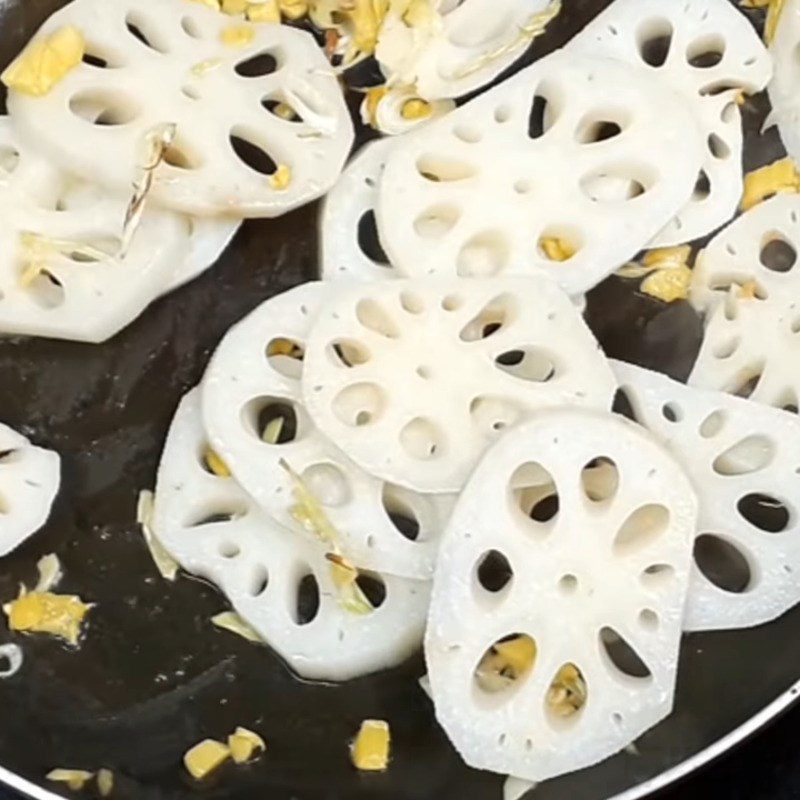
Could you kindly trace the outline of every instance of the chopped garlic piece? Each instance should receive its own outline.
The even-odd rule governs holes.
[[[81,624],[92,605],[84,604],[78,596],[58,595],[47,592],[39,592],[25,593],[23,586],[23,591],[17,599],[3,606],[3,610],[8,618],[8,625],[11,630],[29,633],[43,633],[61,638],[73,646],[78,644],[81,631]]]
[[[3,73],[0,79],[8,88],[37,98],[46,95],[73,69],[82,62],[86,49],[85,41],[80,30],[72,26],[67,26],[56,31],[48,36],[33,40]]]
[[[221,7],[222,12],[233,16],[243,14],[246,12],[248,5],[248,0],[222,0]]]
[[[60,768],[55,768],[46,775],[47,780],[66,784],[71,791],[79,791],[94,777],[94,773],[83,770]]]
[[[266,744],[261,736],[254,732],[242,727],[237,727],[234,733],[228,736],[227,743],[232,757],[235,763],[240,764],[248,762],[257,754],[266,750]]]
[[[645,277],[639,288],[640,291],[668,303],[688,298],[692,276],[692,270],[688,263],[692,252],[691,246],[683,245],[674,247],[655,249],[647,252],[642,259],[642,264],[630,263],[616,272],[618,277],[637,279]]]
[[[738,294],[739,298],[744,300],[759,299],[760,293],[759,287],[756,281],[751,280],[743,283],[739,288]]]
[[[39,575],[38,581],[33,591],[36,593],[47,592],[55,588],[62,577],[63,573],[60,561],[57,555],[53,554],[49,554],[42,557],[37,563],[37,568]]]
[[[154,499],[152,491],[142,490],[139,495],[137,506],[137,521],[141,527],[144,538],[154,563],[162,577],[170,581],[175,581],[179,570],[179,565],[164,547],[155,535],[152,528]]]
[[[800,176],[794,162],[791,158],[787,157],[749,173],[745,176],[744,191],[740,205],[741,211],[746,211],[763,201],[777,194],[800,192]]]
[[[554,714],[563,717],[571,716],[583,707],[588,695],[585,681],[579,669],[573,664],[565,664],[559,671],[549,689],[546,698],[546,702]]]
[[[291,168],[285,164],[280,164],[272,175],[269,176],[269,181],[270,185],[274,190],[279,191],[287,189],[291,182],[292,176]]]
[[[290,20],[297,20],[307,15],[309,11],[309,4],[308,0],[278,0],[280,10],[283,16]]]
[[[227,27],[220,34],[220,39],[222,43],[231,48],[242,48],[246,47],[252,42],[255,37],[255,29],[251,26],[246,24]]]
[[[365,93],[365,97],[361,109],[362,121],[374,128],[377,127],[377,109],[381,101],[386,95],[388,90],[385,85],[371,88]]]
[[[544,237],[539,241],[539,246],[549,260],[563,262],[568,260],[576,254],[577,250],[568,240],[557,237]]]
[[[265,23],[278,24],[281,20],[281,15],[279,6],[277,0],[266,0],[266,2],[254,3],[249,3],[246,10],[246,16],[249,21],[255,23]]]
[[[212,448],[209,447],[205,450],[203,458],[205,464],[212,473],[218,477],[227,478],[231,477],[232,473],[225,462]]]
[[[388,723],[382,720],[363,720],[359,732],[351,747],[351,756],[354,766],[358,769],[364,771],[383,771],[387,769],[389,758],[391,737]]]
[[[432,112],[431,104],[420,98],[413,98],[404,102],[401,109],[401,116],[407,120],[419,120],[424,119],[430,116]]]
[[[284,417],[280,416],[274,418],[266,425],[262,434],[262,439],[265,443],[272,444],[277,444],[280,438],[285,422]]]
[[[211,618],[212,624],[219,628],[233,633],[249,641],[262,644],[263,640],[259,635],[243,618],[234,612],[228,611],[222,612]]]
[[[530,636],[520,635],[505,641],[495,643],[485,654],[477,667],[475,675],[478,683],[483,690],[490,693],[502,691],[521,678],[531,670],[536,659],[537,651],[536,643]]]
[[[105,798],[110,796],[114,787],[114,773],[108,769],[102,768],[97,772],[96,780],[98,791],[101,797]]]
[[[232,755],[227,745],[212,739],[207,739],[192,747],[184,756],[183,761],[188,772],[195,780],[202,780],[221,766]]]

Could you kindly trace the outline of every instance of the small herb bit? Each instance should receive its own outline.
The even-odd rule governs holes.
[[[152,525],[154,510],[154,497],[152,492],[148,490],[142,490],[139,495],[137,506],[137,521],[141,527],[145,541],[154,563],[162,577],[170,581],[175,580],[179,570],[179,564],[163,546],[154,533]]]
[[[290,167],[285,164],[279,164],[277,168],[273,174],[269,176],[269,183],[272,188],[277,191],[282,191],[288,188],[292,179],[292,172]]]
[[[385,720],[363,720],[359,731],[351,747],[351,756],[352,762],[356,768],[362,771],[385,771],[388,766],[390,751],[391,737],[389,725]]]
[[[46,779],[53,782],[62,783],[66,784],[71,791],[81,791],[88,782],[94,777],[94,773],[83,770],[60,768],[55,768],[46,775]]]
[[[262,639],[256,631],[240,616],[236,613],[231,611],[225,611],[211,618],[211,623],[219,628],[235,634],[249,641],[257,643],[263,643]]]
[[[266,751],[266,744],[262,737],[254,732],[242,727],[237,727],[234,733],[228,736],[227,744],[234,762],[238,764],[243,764],[248,762],[260,753]]]
[[[30,96],[39,97],[46,95],[73,69],[81,63],[86,51],[85,39],[79,29],[68,25],[47,36],[33,40],[0,76],[0,80],[10,89]]]
[[[206,739],[190,749],[183,757],[184,765],[191,776],[196,780],[202,780],[220,767],[226,761],[230,758],[231,752],[227,745],[212,739]]]

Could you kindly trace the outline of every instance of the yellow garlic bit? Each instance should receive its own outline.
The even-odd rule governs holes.
[[[266,744],[262,737],[254,732],[242,727],[237,727],[234,733],[228,736],[227,744],[234,762],[238,764],[242,764],[246,763],[259,753],[266,751]]]
[[[404,102],[401,108],[401,117],[406,120],[413,121],[424,119],[430,116],[432,111],[430,103],[420,98],[413,98]]]
[[[525,676],[533,667],[536,659],[537,651],[535,640],[526,635],[519,635],[505,641],[498,642],[488,649],[482,658],[476,670],[475,676],[479,686],[485,691],[491,693],[505,690],[515,682]]]
[[[568,663],[561,667],[547,692],[546,701],[551,711],[557,716],[566,717],[573,715],[584,705],[588,696],[587,686],[580,670],[573,663]]]
[[[364,100],[362,106],[362,121],[374,128],[377,126],[377,112],[379,104],[384,98],[388,91],[387,86],[377,86],[366,91]]]
[[[232,474],[229,468],[223,459],[211,448],[207,447],[203,454],[204,463],[213,474],[219,477],[225,478],[229,478]]]
[[[410,0],[406,9],[402,16],[403,21],[410,27],[415,27],[425,29],[432,29],[439,18],[439,15],[429,0]]]
[[[358,734],[351,747],[351,756],[352,762],[356,768],[362,771],[383,771],[387,769],[389,759],[391,738],[389,725],[385,720],[363,720]]]
[[[374,53],[377,45],[377,41],[388,9],[388,3],[381,0],[343,0],[340,4],[340,12],[348,21],[352,29],[350,51],[344,60],[348,63],[359,55],[366,56]]]
[[[504,642],[499,642],[494,645],[495,652],[517,676],[521,676],[531,669],[535,660],[537,652],[535,641],[530,636],[520,636]]]
[[[71,791],[81,791],[88,782],[94,777],[94,773],[83,770],[60,768],[55,768],[46,775],[46,779],[53,782],[62,783],[66,784]]]
[[[43,633],[61,638],[73,645],[77,645],[81,631],[81,625],[86,615],[92,606],[84,604],[78,596],[58,595],[48,592],[23,593],[15,600],[5,605],[3,609],[8,618],[8,623],[11,630],[29,633]]]
[[[190,0],[189,1],[201,4],[218,11],[220,10],[220,0]]]
[[[101,797],[105,798],[110,796],[113,791],[114,785],[114,773],[108,769],[102,768],[97,772],[96,780],[98,791]]]
[[[241,25],[236,25],[225,28],[220,34],[220,41],[228,47],[240,49],[246,47],[251,44],[255,37],[255,30],[250,24],[243,24]]]
[[[746,211],[763,201],[777,194],[796,193],[800,192],[800,175],[793,160],[787,157],[749,173],[745,176],[743,196],[740,205],[741,211]]]
[[[30,96],[39,97],[46,95],[73,69],[82,61],[86,51],[85,40],[80,30],[73,26],[66,26],[49,35],[32,41],[1,75],[0,80],[10,89]]]
[[[280,11],[283,16],[290,20],[297,20],[307,15],[309,11],[309,4],[308,0],[278,0]]]
[[[618,277],[636,279],[645,278],[639,286],[640,291],[664,302],[669,303],[688,298],[692,276],[692,270],[688,263],[692,250],[688,244],[674,247],[655,249],[647,252],[642,259],[641,264],[629,263],[617,271]]]
[[[539,241],[539,246],[549,260],[563,262],[568,260],[576,254],[577,249],[569,240],[558,237],[544,237]]]
[[[245,620],[236,613],[231,611],[226,611],[216,615],[210,619],[212,624],[221,629],[235,634],[251,642],[258,643],[264,642],[259,635]]]
[[[280,416],[274,418],[268,422],[263,431],[261,438],[265,443],[274,445],[278,443],[285,423],[284,417]]]
[[[285,164],[279,164],[277,168],[273,174],[269,176],[269,183],[272,188],[277,191],[282,191],[288,188],[292,179],[292,172],[290,167]]]
[[[222,0],[221,5],[221,11],[226,14],[234,16],[246,13],[249,0]]]
[[[747,300],[758,299],[760,292],[758,285],[753,279],[742,284],[739,289],[738,294],[739,299]]]
[[[210,739],[206,739],[193,747],[184,754],[183,761],[185,766],[190,775],[197,780],[202,780],[221,766],[231,755],[230,750],[226,744]]]
[[[279,6],[277,0],[266,0],[266,2],[256,3],[249,3],[246,10],[246,17],[250,22],[257,23],[262,23],[277,24],[281,22],[281,15]]]

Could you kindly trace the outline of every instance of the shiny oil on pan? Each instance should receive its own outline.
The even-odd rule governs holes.
[[[115,770],[115,798],[197,798],[179,767],[184,750],[206,736],[222,736],[239,724],[256,729],[269,741],[268,755],[245,770],[225,771],[211,789],[215,798],[441,800],[498,800],[503,779],[468,769],[448,744],[416,679],[424,672],[420,655],[394,670],[336,686],[298,682],[273,654],[210,626],[208,619],[226,606],[215,590],[198,581],[165,582],[155,571],[134,520],[138,490],[152,486],[163,439],[179,397],[199,380],[210,354],[227,328],[266,298],[316,276],[317,262],[316,204],[275,220],[247,222],[216,269],[151,307],[139,320],[106,344],[97,346],[38,340],[0,341],[0,410],[4,421],[63,455],[63,489],[47,528],[0,564],[0,598],[15,596],[19,580],[31,582],[39,556],[56,551],[65,566],[64,591],[78,593],[102,607],[80,652],[66,651],[48,639],[25,640],[25,668],[12,680],[0,681],[0,781],[31,797],[53,798],[43,776],[54,766]],[[624,752],[598,766],[541,784],[535,791],[536,800],[636,799],[679,779],[751,735],[795,701],[800,673],[800,608],[773,623],[750,630],[688,635],[683,645],[674,714],[638,741],[636,754]],[[662,306],[612,277],[589,295],[587,318],[609,354],[686,379],[699,346],[701,322],[687,302]],[[394,743],[392,768],[385,774],[361,776],[350,767],[346,746],[361,720],[370,717],[391,720]],[[4,0],[0,5],[0,65],[8,63],[44,19],[63,3],[58,0]],[[745,105],[745,167],[750,170],[784,154],[774,133],[759,135],[768,104],[760,95]],[[572,0],[528,57],[538,57],[567,41],[608,3]],[[0,645],[10,636],[2,626]]]

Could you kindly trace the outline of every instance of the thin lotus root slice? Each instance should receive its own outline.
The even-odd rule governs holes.
[[[410,655],[421,643],[429,599],[429,583],[364,572],[359,580],[368,579],[376,590],[371,613],[359,614],[342,607],[323,545],[282,527],[260,510],[231,476],[223,477],[211,471],[206,460],[208,447],[201,420],[199,391],[190,392],[182,401],[175,416],[162,456],[155,499],[154,532],[163,545],[186,570],[215,582],[228,597],[237,613],[299,674],[310,679],[345,680],[395,665]]]
[[[367,144],[346,168],[338,182],[325,198],[320,218],[321,264],[321,277],[325,279],[348,278],[371,280],[395,277],[396,273],[390,265],[379,241],[376,227],[375,214],[379,185],[387,153],[393,145],[392,139],[384,139]]]
[[[417,24],[410,24],[402,6],[396,10],[390,10],[382,27],[376,51],[376,57],[388,79],[389,85],[412,86],[421,98],[432,101],[463,96],[490,82],[521,56],[532,39],[543,32],[547,22],[559,12],[560,0],[445,0],[434,3],[435,11]]]
[[[720,393],[692,388],[657,373],[614,361],[612,365],[637,420],[668,446],[691,479],[700,499],[695,560],[684,623],[685,631],[748,627],[771,621],[800,601],[800,523],[794,501],[800,494],[800,420],[778,410]]]
[[[448,278],[386,281],[352,285],[324,304],[308,339],[303,384],[306,407],[314,423],[365,471],[392,483],[423,492],[459,492],[484,451],[500,430],[547,406],[567,404],[609,409],[616,385],[606,359],[571,301],[545,274],[537,277],[508,277],[491,280]]]
[[[704,146],[690,111],[674,92],[652,80],[645,71],[614,61],[557,51],[441,119],[399,139],[387,158],[377,210],[378,228],[391,263],[404,274],[415,276],[437,273],[467,277],[528,273],[533,269],[546,269],[571,296],[584,292],[637,253],[686,202],[692,192],[704,155]],[[624,200],[594,192],[599,180],[622,179],[630,190]]]
[[[616,0],[570,43],[568,49],[598,56],[607,56],[647,69],[682,98],[702,132],[705,146],[704,159],[692,198],[654,239],[650,246],[669,246],[701,237],[715,230],[734,216],[743,187],[741,114],[736,99],[739,92],[755,93],[765,88],[771,73],[771,59],[748,19],[728,0]]]
[[[68,176],[23,144],[24,138],[13,135],[8,118],[0,118],[0,334],[41,336],[92,342],[104,341],[137,317],[144,308],[168,286],[176,266],[194,244],[188,221],[172,213],[145,213],[124,258],[118,254],[127,201],[110,195]]]
[[[796,411],[800,401],[800,374],[796,367],[800,359],[800,267],[796,263],[800,245],[800,196],[781,195],[762,203],[740,217],[713,239],[696,261],[690,293],[692,303],[706,314],[704,336],[699,355],[689,379],[689,384],[739,395],[767,404]]]
[[[785,0],[779,16],[776,30],[770,48],[774,66],[774,73],[768,88],[769,97],[772,108],[769,120],[777,125],[780,137],[788,153],[796,160],[800,159],[800,98],[796,89],[800,83],[800,60],[797,56],[800,45],[800,0]]]
[[[19,131],[62,165],[107,186],[126,192],[135,179],[142,141],[157,125],[176,123],[177,135],[155,177],[152,196],[167,207],[203,215],[226,213],[245,217],[276,216],[322,195],[335,182],[352,143],[352,125],[335,76],[310,34],[287,26],[240,23],[201,4],[177,0],[75,0],[45,22],[39,37],[71,24],[85,35],[89,55],[108,63],[106,69],[86,62],[74,69],[43,98],[10,92],[9,110]],[[292,120],[273,112],[278,105],[293,109]],[[225,44],[238,30],[243,47]]]
[[[40,528],[46,521],[60,484],[60,458],[55,452],[34,446],[24,437],[5,425],[0,424],[0,557],[8,554]]]
[[[307,337],[325,299],[334,291],[328,284],[311,283],[269,300],[229,331],[212,358],[203,382],[203,415],[210,442],[237,479],[264,510],[286,527],[298,527],[291,513],[295,500],[290,477],[281,465],[282,459],[298,474],[321,503],[340,536],[343,553],[357,566],[412,578],[431,578],[439,540],[453,504],[453,498],[418,494],[372,477],[351,461],[314,426],[303,405],[300,380]]]
[[[672,707],[683,611],[689,577],[697,509],[693,489],[677,462],[642,429],[621,418],[584,409],[549,409],[504,436],[485,456],[462,493],[444,537],[435,575],[425,650],[437,719],[468,765],[536,782],[587,767],[614,754],[669,714]]]

